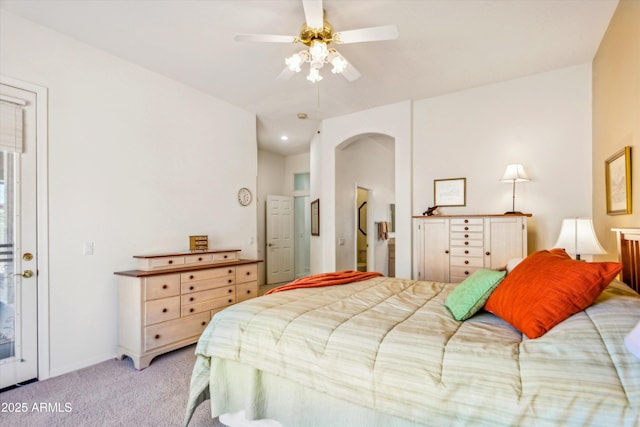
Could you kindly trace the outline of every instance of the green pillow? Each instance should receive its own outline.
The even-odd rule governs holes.
[[[493,292],[506,275],[506,271],[501,271],[486,269],[479,269],[454,288],[445,301],[445,305],[456,320],[461,321],[468,319],[483,307]]]

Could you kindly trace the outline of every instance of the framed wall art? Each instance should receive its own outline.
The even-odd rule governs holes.
[[[617,152],[605,161],[606,198],[607,214],[610,215],[632,214],[631,185],[631,147],[627,146]]]
[[[439,207],[446,206],[466,206],[466,178],[455,178],[451,179],[446,179],[434,180],[434,205]]]
[[[311,236],[320,236],[320,226],[319,219],[320,221],[319,206],[319,199],[315,199],[311,204]]]

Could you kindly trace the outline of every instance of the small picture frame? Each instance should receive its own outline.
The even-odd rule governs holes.
[[[466,178],[454,178],[450,179],[444,179],[434,180],[434,205],[439,207],[448,206],[466,206]]]
[[[311,236],[320,236],[320,226],[319,199],[315,199],[311,204]]]
[[[631,147],[627,146],[614,154],[605,161],[606,199],[607,215],[623,215],[632,213],[631,184]]]

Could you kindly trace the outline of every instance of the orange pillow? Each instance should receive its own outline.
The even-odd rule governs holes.
[[[563,249],[540,250],[527,257],[510,272],[488,299],[484,309],[502,318],[530,338],[538,338],[570,316],[590,306],[621,269],[623,264],[615,262],[587,262],[573,260]]]

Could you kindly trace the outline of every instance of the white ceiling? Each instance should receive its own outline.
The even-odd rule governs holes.
[[[400,32],[397,40],[335,46],[363,75],[351,83],[323,68],[324,80],[317,84],[308,83],[303,72],[286,81],[276,80],[284,65],[284,58],[299,50],[301,45],[237,42],[232,39],[236,33],[297,35],[305,18],[301,0],[0,0],[0,7],[33,21],[253,112],[258,116],[258,143],[261,148],[286,155],[308,151],[309,141],[318,127],[319,120],[409,99],[419,99],[587,62],[592,60],[617,4],[615,0],[323,0],[327,18],[336,32],[366,27],[395,24]],[[295,115],[300,112],[308,113],[309,120],[299,120]],[[279,139],[284,133],[290,137],[285,143]]]

